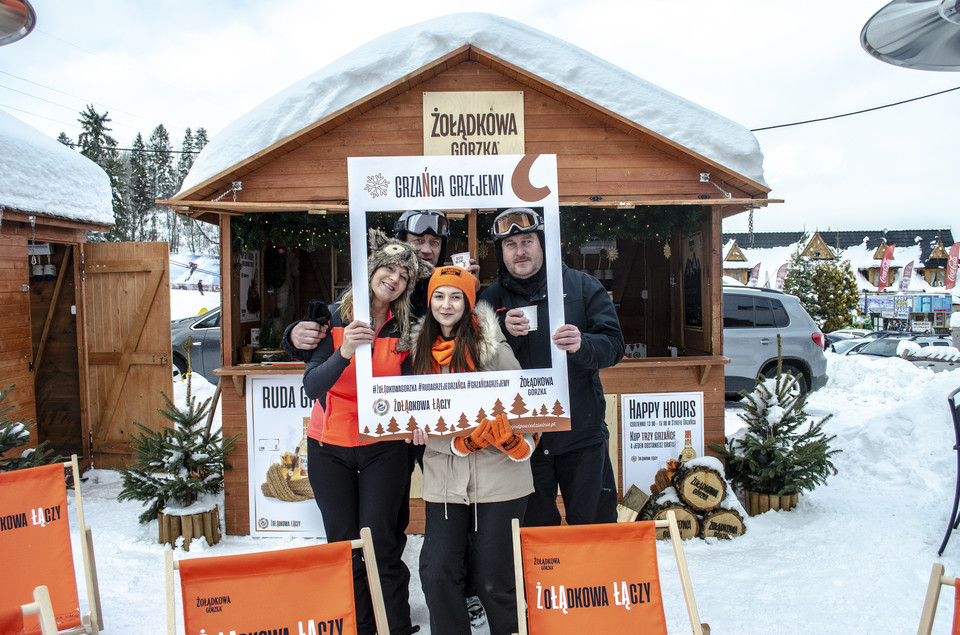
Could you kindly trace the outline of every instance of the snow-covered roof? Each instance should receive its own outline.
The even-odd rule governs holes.
[[[570,43],[513,20],[485,13],[462,13],[440,17],[400,29],[370,41],[278,93],[223,129],[204,147],[181,186],[182,194],[314,123],[468,44],[574,93],[719,164],[765,187],[760,146],[755,136],[743,126],[646,81]]]
[[[21,211],[96,223],[113,224],[112,197],[109,177],[100,167],[90,160],[0,109],[0,206]]]

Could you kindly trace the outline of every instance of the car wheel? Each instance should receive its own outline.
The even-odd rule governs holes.
[[[798,385],[801,395],[806,394],[809,390],[808,379],[805,374],[795,365],[788,363],[782,363],[782,371],[784,374],[789,373],[795,377],[799,377]],[[776,377],[776,364],[772,364],[761,371],[764,377],[771,379]]]
[[[183,376],[187,373],[187,363],[185,359],[175,355],[173,359],[172,369],[174,381],[181,380]]]

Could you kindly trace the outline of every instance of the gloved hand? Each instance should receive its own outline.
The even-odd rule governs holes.
[[[489,442],[485,438],[488,430],[492,422],[490,419],[484,419],[470,435],[465,437],[455,437],[452,442],[452,447],[454,452],[461,456],[465,456],[470,453],[476,452],[488,446]]]
[[[485,433],[484,439],[491,445],[502,451],[515,461],[522,461],[528,459],[532,454],[534,448],[526,441],[522,435],[513,432],[506,415],[502,413],[494,419]]]

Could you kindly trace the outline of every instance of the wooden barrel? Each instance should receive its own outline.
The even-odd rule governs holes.
[[[219,521],[219,510],[217,505],[211,510],[195,514],[185,515],[167,515],[162,512],[158,513],[159,529],[159,544],[170,544],[174,549],[179,538],[183,537],[183,549],[189,552],[189,546],[193,539],[206,538],[208,545],[212,546],[220,541],[221,535]]]

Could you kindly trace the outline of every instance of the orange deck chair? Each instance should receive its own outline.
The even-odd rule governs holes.
[[[554,635],[558,633],[592,632],[597,633],[623,632],[668,633],[661,595],[656,541],[657,529],[667,529],[672,542],[692,631],[695,635],[703,635],[705,625],[701,625],[675,516],[671,510],[667,520],[589,525],[520,528],[518,519],[513,521],[514,553],[519,631],[520,635]]]
[[[361,528],[361,539],[304,547],[237,555],[201,557],[174,561],[172,550],[165,551],[166,621],[168,635],[176,635],[175,570],[179,570],[184,628],[187,633],[271,632],[310,633],[357,633],[352,565],[353,549],[361,549],[365,563],[378,633],[389,632],[370,528]]]
[[[35,603],[35,588],[43,585],[48,591],[56,623],[55,633],[71,634],[88,633],[96,635],[103,627],[91,529],[85,523],[77,455],[73,455],[70,461],[0,473],[0,545],[8,574],[0,576],[0,612],[9,613],[10,608]],[[76,502],[78,527],[89,613],[81,616],[71,540],[64,473],[65,468],[72,471]],[[32,613],[24,618],[24,632],[29,635],[49,632],[41,627],[42,619]]]
[[[944,576],[944,568],[942,564],[934,563],[932,569],[918,631],[918,635],[930,635],[933,625],[942,585],[956,586],[956,578]],[[960,635],[960,592],[955,595],[953,621],[951,633],[955,635]]]

